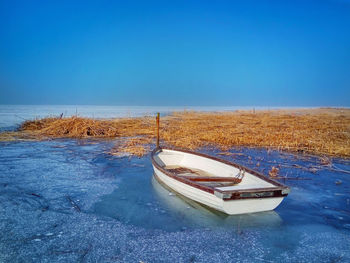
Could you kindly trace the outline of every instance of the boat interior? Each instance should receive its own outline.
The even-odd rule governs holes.
[[[196,182],[203,185],[214,187],[232,186],[237,184],[241,182],[242,178],[239,173],[236,177],[219,177],[215,175],[200,169],[184,167],[185,166],[173,165],[170,165],[163,167],[167,170],[178,176],[187,178],[188,179]]]
[[[230,191],[261,188],[274,187],[274,185],[260,178],[231,165],[215,160],[204,157],[199,155],[183,152],[165,149],[163,149],[154,156],[154,160],[164,169],[179,177],[184,177],[198,184],[203,185],[222,191]]]

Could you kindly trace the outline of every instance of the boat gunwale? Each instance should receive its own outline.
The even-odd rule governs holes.
[[[168,176],[181,182],[201,190],[212,194],[219,193],[223,196],[222,199],[226,200],[239,199],[265,198],[284,197],[288,195],[289,186],[288,187],[281,183],[271,179],[256,171],[242,165],[225,160],[212,156],[206,154],[190,151],[186,149],[167,147],[156,147],[151,154],[151,160],[153,165],[159,170]],[[274,185],[274,187],[254,188],[249,189],[233,190],[222,190],[200,184],[190,180],[184,177],[179,176],[174,173],[169,171],[158,164],[154,157],[160,150],[165,150],[176,151],[195,155],[217,161],[242,170],[251,174],[265,181]],[[270,192],[274,192],[272,196],[257,196],[243,197],[239,195],[242,193],[257,193]],[[233,194],[228,198],[224,197],[227,194]],[[283,190],[287,190],[286,193],[282,193]]]

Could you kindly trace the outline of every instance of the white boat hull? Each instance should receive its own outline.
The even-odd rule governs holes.
[[[275,209],[282,201],[284,197],[259,198],[249,199],[227,200],[220,198],[215,195],[191,186],[180,181],[172,178],[162,172],[153,165],[154,171],[158,179],[163,183],[176,192],[186,197],[202,204],[220,211],[230,215],[235,215],[249,213],[268,211]]]

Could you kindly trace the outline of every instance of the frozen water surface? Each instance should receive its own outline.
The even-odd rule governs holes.
[[[114,142],[105,140],[53,140],[37,142],[0,142],[0,262],[229,262],[350,262],[350,160],[332,159],[332,166],[320,166],[319,158],[264,150],[242,148],[232,149],[233,156],[220,156],[218,150],[202,149],[207,153],[231,160],[258,170],[265,174],[274,166],[280,166],[280,174],[304,180],[280,180],[291,187],[291,193],[275,211],[245,215],[229,216],[204,208],[198,204],[173,194],[153,179],[153,172],[149,156],[141,158],[117,157],[106,154]]]
[[[311,180],[291,180],[286,182],[293,191],[275,211],[237,216],[228,216],[206,209],[195,203],[174,195],[153,179],[149,155],[142,158],[118,158],[104,153],[113,145],[112,141],[53,140],[41,142],[2,142],[0,156],[0,262],[65,262],[69,261],[104,262],[281,262],[345,262],[350,260],[350,232],[349,175],[343,172],[334,172],[325,167],[317,172],[311,172],[307,168],[316,167],[316,158],[306,161],[294,155],[253,149],[232,149],[242,154],[224,157],[255,168],[265,173],[274,165],[282,164],[281,173],[293,177],[306,178]],[[349,170],[350,165],[345,160],[333,160],[333,165],[340,170]],[[305,167],[306,169],[295,168],[295,164]],[[211,149],[211,155],[219,152]]]

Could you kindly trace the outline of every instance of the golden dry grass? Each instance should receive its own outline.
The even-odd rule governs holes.
[[[110,151],[109,153],[113,155],[120,156],[124,155],[125,154],[131,154],[138,157],[141,157],[151,150],[150,144],[153,142],[152,138],[151,138],[143,136],[142,137],[132,138],[128,138],[127,140],[123,140],[121,143],[117,143]]]
[[[201,146],[214,145],[218,146],[223,149],[227,149],[234,146],[270,147],[285,150],[322,154],[342,156],[350,156],[350,110],[340,110],[336,112],[332,111],[329,113],[325,110],[313,111],[308,111],[289,112],[285,111],[261,111],[254,113],[246,112],[224,113],[219,114],[215,113],[191,113],[174,115],[172,120],[166,124],[162,133],[162,138],[171,145],[195,149]]]
[[[98,120],[73,116],[75,117],[61,118],[47,118],[31,121],[26,121],[21,125],[20,130],[30,132],[39,136],[45,136],[55,138],[79,138],[102,137],[116,137],[135,136],[141,133],[143,135],[149,135],[153,134],[153,126],[148,118],[125,118],[109,120]]]
[[[350,157],[350,109],[329,109],[307,109],[285,110],[259,111],[253,112],[241,111],[222,113],[180,112],[161,118],[161,143],[164,145],[180,147],[194,150],[204,146],[215,146],[221,149],[226,150],[233,146],[264,147],[290,151],[304,152],[313,154],[346,157]],[[123,137],[128,138],[125,142],[115,146],[111,152],[115,154],[126,152],[141,156],[150,150],[149,144],[155,141],[155,118],[124,118],[109,120],[99,120],[77,117],[68,118],[49,118],[24,122],[17,137],[26,134],[31,138],[58,138],[67,137],[71,138],[110,137]],[[16,133],[10,135],[16,138]],[[4,135],[0,135],[0,140]]]

